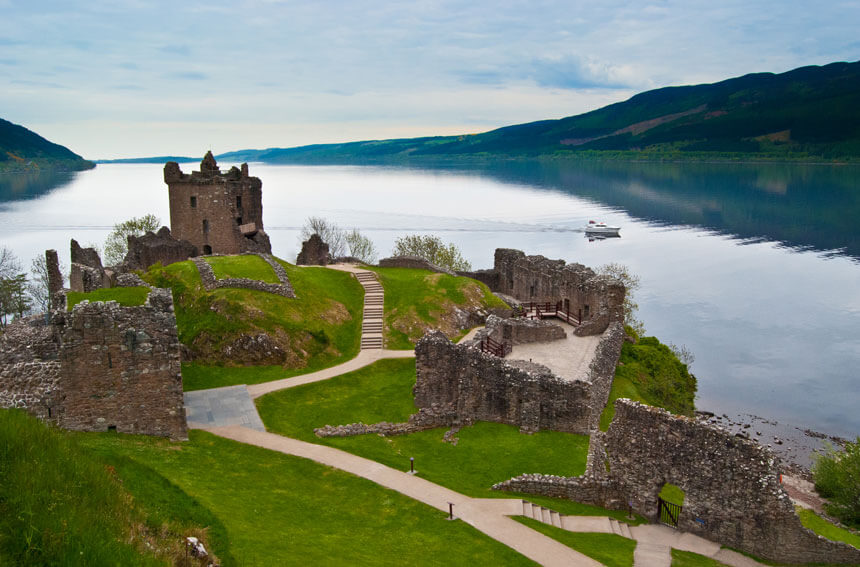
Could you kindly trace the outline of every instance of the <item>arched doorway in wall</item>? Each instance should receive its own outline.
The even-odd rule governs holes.
[[[683,509],[685,494],[683,490],[677,486],[667,482],[663,486],[657,498],[659,522],[677,528],[680,515]]]
[[[212,247],[208,244],[203,246],[203,254],[206,255],[211,255],[212,253]]]

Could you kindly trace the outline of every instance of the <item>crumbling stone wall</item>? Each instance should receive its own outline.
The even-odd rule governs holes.
[[[617,400],[615,417],[605,437],[605,454],[598,447],[594,460],[608,462],[609,471],[595,463],[584,477],[564,478],[539,475],[525,475],[497,485],[496,489],[548,495],[619,509],[630,503],[635,511],[653,520],[658,520],[657,496],[665,483],[672,483],[686,492],[684,506],[679,518],[679,529],[695,534],[776,562],[795,563],[835,563],[860,564],[860,550],[847,545],[826,540],[803,527],[788,496],[779,481],[779,470],[771,452],[755,442],[695,419],[670,414],[666,411],[626,400]]]
[[[577,336],[602,334],[612,322],[624,322],[623,304],[626,291],[623,283],[613,277],[597,275],[592,269],[580,264],[567,264],[562,260],[551,260],[541,256],[527,256],[519,250],[497,249],[495,253],[493,275],[485,272],[477,272],[472,276],[491,283],[491,289],[502,294],[513,296],[519,301],[558,304],[582,320],[582,324],[574,331]]]
[[[157,233],[149,232],[141,236],[128,235],[128,251],[123,262],[123,266],[126,271],[138,270],[145,270],[156,263],[160,263],[165,266],[197,256],[199,252],[190,241],[173,238],[167,226],[160,228]]]
[[[194,171],[190,174],[183,173],[176,162],[168,162],[164,168],[164,181],[168,185],[169,195],[171,230],[176,239],[189,241],[201,254],[238,254],[244,252],[256,252],[271,253],[271,245],[268,236],[263,229],[262,200],[262,183],[258,177],[250,177],[247,164],[242,164],[241,169],[234,167],[225,173],[221,172],[211,152],[207,152],[200,166],[200,171]]]
[[[485,328],[477,332],[474,341],[478,342],[487,337],[499,342],[507,342],[513,345],[541,342],[547,342],[564,339],[567,335],[562,327],[548,320],[542,320],[518,318],[504,318],[492,314],[487,317]]]
[[[316,265],[325,266],[329,264],[332,260],[329,249],[329,245],[323,241],[319,235],[314,232],[308,240],[303,242],[301,250],[297,257],[296,265]]]
[[[417,256],[402,255],[381,259],[378,265],[381,267],[395,267],[406,268],[423,269],[439,273],[445,273],[454,276],[458,275],[454,271],[437,265],[421,257]]]
[[[50,418],[48,399],[54,390],[61,375],[58,344],[52,326],[45,323],[44,317],[40,315],[16,320],[8,325],[4,333],[0,337],[0,408],[22,408],[41,418]]]
[[[110,275],[104,269],[98,253],[94,248],[82,248],[75,239],[71,239],[70,246],[71,258],[70,281],[70,290],[80,292],[90,292],[105,287],[111,287]]]
[[[59,359],[63,373],[52,394],[51,413],[59,426],[69,429],[87,431],[105,431],[114,426],[118,432],[163,436],[179,439],[187,438],[180,365],[180,349],[171,293],[169,289],[153,289],[143,306],[124,307],[114,302],[81,302],[69,313],[56,313],[53,319],[60,340]]]
[[[596,426],[596,419],[605,404],[615,365],[619,359],[624,330],[616,326],[604,337],[605,347],[595,357],[590,373],[590,381],[566,381],[556,376],[545,366],[525,361],[507,360],[486,354],[465,345],[454,345],[440,332],[427,333],[416,345],[416,384],[413,390],[416,405],[421,409],[413,419],[420,423],[433,422],[443,426],[476,421],[492,421],[516,425],[525,431],[552,430],[586,434]]]

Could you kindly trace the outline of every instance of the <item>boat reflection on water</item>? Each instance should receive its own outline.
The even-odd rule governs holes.
[[[606,225],[604,222],[596,222],[591,219],[584,229],[585,236],[588,238],[589,242],[593,242],[599,240],[604,240],[608,238],[620,238],[620,227]]]
[[[619,239],[621,238],[620,234],[616,233],[613,234],[609,233],[599,234],[601,233],[592,233],[586,232],[585,235],[589,242],[597,242],[606,240],[611,239]]]

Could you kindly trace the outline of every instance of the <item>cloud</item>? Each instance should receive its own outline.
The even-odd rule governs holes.
[[[196,81],[200,81],[209,79],[209,75],[201,72],[191,71],[184,71],[180,72],[175,72],[166,74],[165,77],[170,79],[187,80]]]
[[[620,68],[609,64],[590,61],[577,56],[558,57],[538,59],[532,61],[528,76],[541,86],[555,88],[571,89],[600,88],[616,89],[630,87],[630,83],[623,80],[621,76]]]

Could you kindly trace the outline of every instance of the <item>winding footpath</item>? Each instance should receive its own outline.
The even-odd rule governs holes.
[[[224,438],[311,460],[364,478],[447,513],[453,503],[454,516],[541,565],[597,567],[600,563],[514,520],[510,516],[524,515],[568,531],[617,534],[637,541],[634,557],[634,567],[671,567],[671,548],[698,553],[735,567],[758,567],[762,564],[707,540],[660,525],[630,526],[607,517],[593,516],[565,516],[523,500],[508,498],[472,498],[426,480],[415,474],[396,470],[376,462],[331,447],[309,443],[266,432],[253,400],[271,392],[328,379],[363,367],[385,358],[409,358],[415,356],[413,351],[384,350],[382,335],[384,291],[374,272],[343,264],[328,267],[353,273],[365,290],[361,345],[358,356],[342,364],[305,375],[248,386],[242,385],[184,393],[189,428],[206,430]]]

